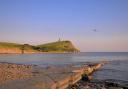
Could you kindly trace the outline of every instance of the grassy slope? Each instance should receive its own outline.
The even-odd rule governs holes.
[[[75,48],[73,44],[69,41],[57,41],[59,42],[54,42],[41,45],[38,45],[38,47],[40,47],[43,52],[74,52],[79,51],[79,50]]]
[[[0,48],[20,48],[22,45],[21,44],[11,43],[4,42],[0,42]]]
[[[1,42],[0,43],[0,49],[3,50],[9,50],[16,51],[14,50],[20,51],[21,51],[21,50],[23,46],[22,44],[13,43]],[[32,46],[28,45],[25,46],[25,51],[37,51],[35,50],[34,50]]]
[[[54,42],[40,45],[36,46],[34,46],[27,44],[23,45],[23,44],[10,43],[4,42],[0,42],[0,53],[21,53],[21,52],[24,46],[24,51],[27,52],[41,52],[39,51],[44,52],[78,52],[79,50],[75,48],[73,44],[69,41],[57,41],[59,42]]]

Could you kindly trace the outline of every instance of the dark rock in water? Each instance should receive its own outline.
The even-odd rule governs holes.
[[[92,76],[89,76],[85,74],[83,74],[82,77],[82,81],[88,81],[92,80]]]
[[[89,81],[89,79],[88,75],[84,74],[82,76],[82,80],[85,81]]]
[[[114,87],[112,86],[116,87],[120,87],[119,86],[117,83],[111,82],[105,82],[105,85],[107,86]]]
[[[90,81],[85,81],[81,80],[75,84],[74,85],[67,88],[68,89],[128,89],[128,88],[124,88],[119,86],[115,84],[108,84],[108,85],[104,83],[106,82],[102,82],[100,81],[96,82],[92,81],[94,82]],[[115,85],[116,85],[116,86],[115,87]]]
[[[123,89],[128,89],[128,87],[123,87]]]
[[[102,81],[104,82],[106,86],[113,87],[122,87],[124,89],[128,89],[128,85],[127,84],[128,82],[126,81],[118,80],[109,79]]]

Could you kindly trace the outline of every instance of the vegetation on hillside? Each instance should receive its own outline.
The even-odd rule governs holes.
[[[12,43],[4,42],[0,42],[0,49],[5,50],[9,51],[7,50],[17,51],[18,53],[18,51],[22,53],[24,53],[24,51],[34,52],[38,51],[37,50],[35,46],[32,46],[28,44],[22,44]],[[7,51],[7,53],[8,53],[8,52]]]
[[[8,49],[13,51],[15,49],[19,50],[21,53],[24,53],[24,51],[35,52],[79,52],[79,50],[75,48],[73,44],[72,45],[71,41],[56,41],[58,42],[54,42],[40,45],[36,46],[34,46],[27,44],[18,44],[14,43],[0,42],[0,49],[4,49],[7,50]]]
[[[58,42],[54,42],[41,45],[38,45],[39,48],[40,46],[40,50],[44,52],[78,52],[79,50],[75,48],[73,44],[69,41],[56,41]]]
[[[13,43],[4,42],[0,42],[0,48],[19,48],[23,45],[19,44]]]

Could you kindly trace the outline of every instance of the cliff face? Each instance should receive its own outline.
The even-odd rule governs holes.
[[[75,47],[72,43],[71,41],[57,41],[59,42],[54,42],[41,45],[37,46],[42,50],[40,51],[47,52],[79,52],[79,50],[75,48]]]
[[[12,43],[0,42],[0,53],[32,53],[47,52],[63,52],[61,53],[66,52],[79,52],[79,50],[75,48],[75,47],[72,43],[71,41],[57,41],[59,42],[54,42],[40,45],[36,46],[34,46],[27,44],[20,44]]]

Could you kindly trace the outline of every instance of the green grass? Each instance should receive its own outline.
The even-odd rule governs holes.
[[[0,48],[19,48],[23,46],[20,44],[12,43],[4,42],[0,42]]]
[[[28,44],[22,44],[12,43],[4,42],[0,42],[0,48],[11,49],[19,49],[19,50],[23,49],[24,46],[24,50],[27,50],[30,51],[28,50],[33,51],[35,50],[36,52],[36,49],[34,48],[37,48]]]
[[[41,48],[40,49],[44,52],[71,52],[80,51],[76,49],[70,41],[57,41],[59,42],[54,42],[41,45],[39,45],[37,46]]]
[[[45,52],[78,52],[79,50],[75,48],[71,41],[57,41],[59,42],[54,42],[40,45],[36,46],[34,46],[27,44],[20,44],[14,43],[0,42],[0,48],[11,49],[16,49],[30,51],[36,51],[40,52],[38,51]]]

